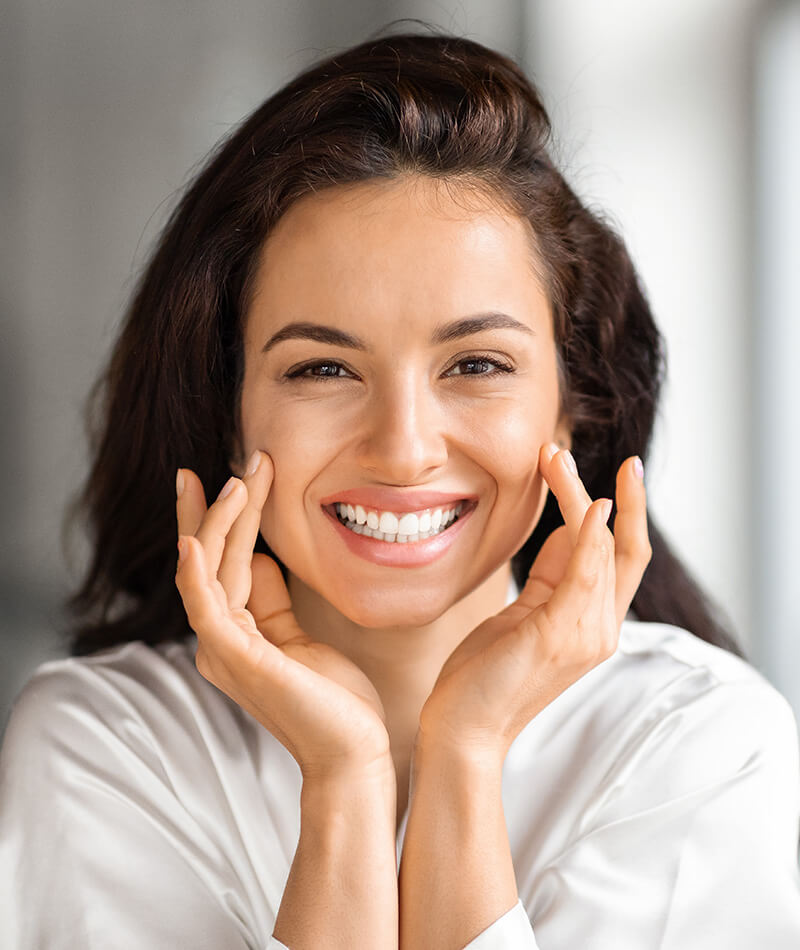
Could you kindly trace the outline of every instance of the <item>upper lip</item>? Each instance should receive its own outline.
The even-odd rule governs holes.
[[[410,512],[439,507],[447,507],[459,501],[477,499],[476,495],[452,492],[443,492],[428,490],[405,490],[386,487],[366,486],[359,488],[345,489],[320,500],[323,506],[340,502],[384,511],[401,512]]]

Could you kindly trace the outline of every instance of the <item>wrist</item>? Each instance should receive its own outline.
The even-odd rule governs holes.
[[[393,760],[383,761],[348,769],[304,771],[301,793],[301,807],[304,813],[311,811],[331,815],[342,814],[351,815],[356,814],[360,808],[374,813],[383,811],[394,816],[396,806],[397,788]]]
[[[396,775],[392,757],[388,752],[386,755],[366,762],[355,763],[345,760],[322,763],[312,766],[301,766],[303,789],[312,789],[329,790],[333,793],[340,789],[367,788],[379,788],[395,785]]]
[[[429,768],[435,765],[440,770],[456,771],[463,774],[473,774],[477,777],[500,777],[507,750],[507,746],[492,739],[474,739],[470,741],[446,735],[439,731],[420,728],[416,736],[412,760],[414,771],[423,766]]]

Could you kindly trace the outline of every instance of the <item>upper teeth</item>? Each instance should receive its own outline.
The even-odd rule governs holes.
[[[464,503],[460,502],[451,508],[437,508],[414,512],[400,513],[367,509],[359,505],[336,503],[335,508],[340,519],[351,529],[360,529],[357,533],[368,533],[379,540],[396,541],[414,541],[426,538],[446,528],[459,514]]]

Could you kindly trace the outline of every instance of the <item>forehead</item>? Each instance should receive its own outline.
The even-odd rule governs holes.
[[[389,319],[412,315],[440,319],[480,310],[518,310],[549,311],[530,223],[507,209],[484,186],[410,175],[330,188],[298,199],[280,219],[262,247],[252,285],[250,319],[269,324],[287,319],[356,319],[364,312]]]

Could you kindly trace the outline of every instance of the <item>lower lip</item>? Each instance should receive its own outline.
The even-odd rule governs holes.
[[[357,534],[344,526],[335,515],[325,508],[323,510],[340,537],[352,552],[363,559],[383,566],[396,567],[414,567],[426,565],[444,555],[456,541],[474,510],[474,505],[465,512],[450,526],[442,532],[430,538],[421,541],[402,543],[381,541],[371,537]]]

